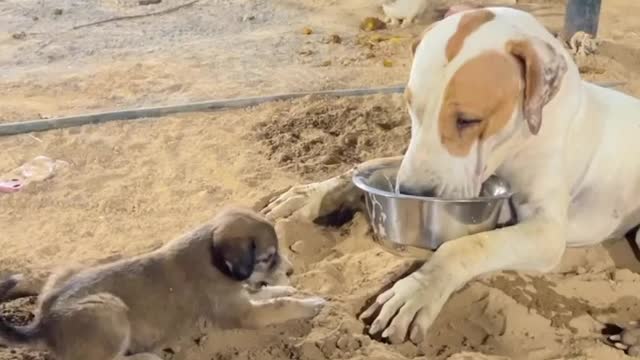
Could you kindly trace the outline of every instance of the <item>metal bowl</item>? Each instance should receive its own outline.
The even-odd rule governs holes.
[[[374,239],[387,250],[398,255],[425,258],[443,243],[464,236],[497,228],[500,211],[509,200],[511,192],[506,182],[494,176],[490,177],[482,186],[481,195],[476,198],[453,200],[431,197],[423,197],[400,194],[395,192],[395,181],[401,160],[391,160],[391,161],[360,169],[353,175],[353,183],[364,192],[368,218],[373,229]]]

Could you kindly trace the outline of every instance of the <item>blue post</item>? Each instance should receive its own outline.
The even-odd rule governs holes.
[[[601,0],[568,0],[566,8],[563,36],[567,40],[571,38],[576,32],[581,31],[596,37],[598,29],[599,19],[601,4]]]

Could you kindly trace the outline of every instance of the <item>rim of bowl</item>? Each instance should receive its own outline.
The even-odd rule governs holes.
[[[509,186],[507,185],[505,194],[493,196],[484,196],[471,198],[455,199],[451,199],[435,197],[420,196],[410,195],[386,191],[371,186],[365,183],[362,175],[362,171],[356,171],[352,177],[352,182],[360,189],[366,192],[386,197],[417,200],[433,202],[462,203],[472,203],[485,202],[493,200],[501,200],[510,198],[513,194],[513,193]],[[505,182],[501,178],[500,181]]]

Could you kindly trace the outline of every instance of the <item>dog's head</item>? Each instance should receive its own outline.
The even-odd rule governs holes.
[[[290,262],[279,252],[278,239],[274,227],[262,216],[248,209],[236,208],[226,208],[215,217],[212,235],[212,264],[225,275],[237,281],[245,281],[252,286],[269,285],[288,285],[288,276],[292,269]]]
[[[544,139],[547,133],[543,124],[544,115],[558,108],[558,93],[567,94],[566,83],[577,83],[579,78],[578,70],[560,43],[532,16],[522,11],[506,8],[486,8],[455,11],[426,30],[421,40],[413,46],[414,58],[405,96],[412,123],[411,141],[398,174],[398,190],[403,193],[458,198],[473,197],[479,194],[483,182],[496,171],[509,155],[515,153],[524,142],[533,138]],[[550,122],[546,128],[555,126]]]

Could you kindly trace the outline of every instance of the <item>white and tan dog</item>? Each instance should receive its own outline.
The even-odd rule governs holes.
[[[566,50],[532,15],[511,8],[488,8],[465,11],[448,17],[430,27],[417,47],[405,96],[412,123],[411,140],[397,177],[400,191],[412,194],[432,193],[449,198],[464,198],[478,195],[481,184],[493,173],[508,181],[515,192],[512,203],[519,223],[515,225],[454,240],[443,244],[425,265],[384,292],[362,316],[370,316],[381,310],[370,328],[371,333],[380,332],[394,342],[403,342],[408,334],[413,342],[422,342],[429,327],[451,294],[476,276],[500,270],[549,271],[558,264],[567,246],[593,245],[609,238],[620,237],[640,222],[640,101],[617,91],[600,87],[581,80],[577,67]],[[267,206],[264,212],[271,218],[295,215],[313,219],[359,198],[351,182],[349,173],[323,182],[294,187]]]

